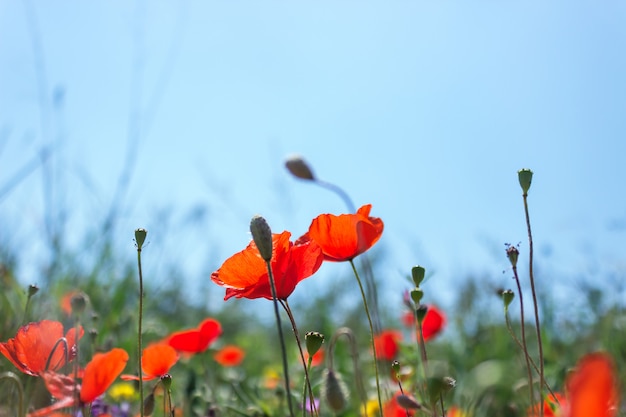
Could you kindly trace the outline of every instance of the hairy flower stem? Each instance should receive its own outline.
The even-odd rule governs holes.
[[[525,191],[523,195],[524,208],[529,241],[529,273],[530,283],[533,301],[535,320],[539,354],[539,367],[540,381],[544,381],[544,365],[543,352],[538,305],[534,281],[533,266],[533,255],[534,253],[530,219],[527,199],[528,195]],[[542,400],[543,397],[543,384],[540,383],[539,391],[539,395]],[[540,407],[540,417],[543,417],[543,407]]]
[[[350,260],[350,264],[352,268],[356,278],[362,297],[366,314],[368,321],[370,329],[370,339],[372,348],[375,371],[377,394],[379,406],[379,414],[382,416],[383,409],[379,373],[377,356],[375,344],[374,339],[374,335],[375,335],[371,316],[370,314],[366,295],[363,288],[358,272],[356,268],[353,260]]]
[[[273,302],[279,337],[282,355],[283,369],[285,380],[285,384],[288,406],[291,417],[295,417],[292,402],[288,370],[287,356],[286,349],[278,305],[278,300],[277,300],[275,283],[271,266],[271,261],[266,261],[267,270],[271,289]]]
[[[511,336],[520,349],[523,349],[522,345],[520,341],[517,337],[513,330],[508,313],[509,312],[505,311],[505,320],[508,332]],[[542,381],[546,388],[558,404],[559,403],[558,398],[553,391],[548,383],[544,378]],[[540,370],[539,368],[531,357],[530,362],[533,368],[537,374],[540,374]]]
[[[312,359],[310,356],[308,363],[308,367],[303,351],[301,342],[295,320],[287,300],[278,300],[285,310],[290,320],[299,351],[305,374],[305,385],[302,402],[303,406],[303,417],[305,416],[307,411],[306,402],[306,392],[307,388],[311,401],[310,400],[311,405],[310,409],[311,413],[317,416],[319,415],[314,403],[314,398],[309,375],[309,369]]]
[[[418,339],[424,374],[426,384],[428,384],[428,374],[429,376],[428,367],[428,359],[425,341],[423,334],[422,321],[416,318],[418,325],[416,326]],[[433,416],[437,417],[437,410],[436,405],[434,402],[431,406],[433,410]],[[443,399],[441,399],[442,403],[443,408]]]
[[[361,402],[361,406],[364,411],[364,415],[367,408],[367,396],[363,384],[362,375],[359,363],[359,352],[355,337],[352,331],[346,327],[342,327],[335,332],[332,337],[329,344],[327,357],[328,369],[334,369],[334,363],[333,365],[334,356],[333,354],[335,346],[339,337],[344,336],[348,339],[353,365],[355,382]]]
[[[523,296],[519,278],[516,265],[512,267],[519,295],[520,303],[520,313],[522,344],[522,350],[523,350],[527,367],[528,378],[529,382],[530,404],[534,403],[533,381],[532,374],[532,369],[530,363],[530,357],[527,346],[525,330],[525,320],[524,311]]]
[[[0,381],[5,380],[10,380],[17,387],[18,393],[18,412],[17,417],[24,417],[24,389],[21,382],[19,378],[15,373],[9,371],[5,371],[7,372],[0,373]]]
[[[137,245],[137,252],[138,272],[139,280],[139,300],[138,323],[138,336],[137,341],[139,376],[139,386],[140,404],[142,405],[140,408],[140,416],[144,417],[144,406],[143,408],[144,401],[143,382],[142,359],[142,328],[143,306],[143,281],[141,257],[141,246]]]

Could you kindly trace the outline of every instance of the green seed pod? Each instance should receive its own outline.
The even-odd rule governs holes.
[[[416,314],[418,322],[421,323],[422,323],[428,311],[428,307],[425,305],[419,305],[416,310]]]
[[[136,245],[138,250],[141,250],[144,243],[147,235],[147,231],[143,228],[139,228],[135,230],[135,239]]]
[[[515,296],[515,294],[512,290],[508,289],[510,290],[505,290],[501,293],[504,304],[505,311],[507,310],[510,304],[513,300]]]
[[[411,298],[416,305],[419,305],[424,294],[422,290],[419,287],[412,289],[410,293],[411,297]]]
[[[256,215],[251,219],[250,226],[250,230],[254,241],[263,259],[267,262],[271,261],[273,248],[272,233],[270,227],[265,219],[262,216]]]
[[[529,169],[522,169],[518,171],[518,179],[524,195],[527,195],[532,182],[532,180],[533,172]]]
[[[307,351],[311,358],[321,347],[324,341],[324,335],[318,332],[311,331],[305,334],[305,340]]]
[[[515,246],[511,245],[509,245],[506,250],[506,253],[513,268],[516,268],[517,263],[519,255],[519,251]]]
[[[418,265],[413,267],[411,272],[412,276],[412,278],[417,288],[418,287],[419,287],[425,276],[425,268],[421,266]]]

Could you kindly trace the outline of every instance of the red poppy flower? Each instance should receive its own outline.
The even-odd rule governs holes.
[[[45,371],[41,375],[50,394],[58,400],[53,405],[40,409],[28,414],[28,417],[40,417],[52,415],[56,410],[81,404],[89,404],[104,393],[124,369],[129,358],[127,352],[119,348],[115,348],[105,353],[96,353],[87,365],[82,373],[82,384],[78,383],[74,378],[51,371]],[[76,391],[80,393],[78,401],[75,395]]]
[[[293,243],[289,240],[291,235],[289,232],[285,231],[280,234],[272,234],[273,248],[271,263],[276,290],[277,299],[285,300],[292,293],[299,282],[315,273],[319,268],[323,260],[323,255],[319,246],[313,242]],[[252,299],[257,298],[272,299],[272,295],[265,261],[261,257],[255,244],[252,240],[247,248],[226,260],[220,268],[211,275],[211,279],[217,284],[226,288],[225,301],[231,297]]]
[[[402,339],[402,332],[395,330],[385,330],[378,334],[374,338],[374,343],[376,351],[376,355],[378,359],[382,359],[390,361],[396,360],[399,349],[399,343]]]
[[[245,356],[245,351],[237,346],[231,345],[227,345],[218,351],[214,356],[216,362],[225,367],[230,367],[237,366],[241,364]]]
[[[165,339],[165,343],[169,345],[179,352],[187,353],[191,354],[204,352],[222,333],[221,325],[217,320],[210,318],[203,320],[196,329],[185,330],[173,333]]]
[[[64,366],[66,362],[65,350],[62,344],[55,346],[60,339],[65,337],[68,348],[67,356],[70,361],[76,356],[76,344],[77,340],[75,328],[70,329],[64,337],[63,330],[63,324],[57,321],[43,320],[38,322],[32,322],[21,327],[14,338],[0,344],[0,352],[8,359],[22,372],[26,374],[36,376],[47,370],[57,370]],[[78,340],[84,335],[83,328],[79,327]]]
[[[310,225],[308,233],[299,239],[303,241],[310,239],[316,242],[322,249],[326,261],[347,261],[352,259],[371,248],[381,237],[384,225],[381,219],[369,216],[371,205],[367,204],[359,208],[356,214],[343,214],[338,216],[330,214],[323,214],[314,219]]]
[[[320,348],[313,356],[311,360],[311,366],[314,367],[322,365],[325,359],[325,353],[324,349]],[[306,362],[308,363],[309,356],[307,352],[304,352]]]
[[[566,381],[566,389],[568,408],[564,414],[568,417],[613,417],[618,415],[619,403],[619,392],[617,386],[617,379],[613,362],[610,356],[604,353],[599,352],[586,355],[579,361],[577,367],[568,377]]]
[[[446,323],[446,317],[439,309],[432,305],[429,304],[427,312],[422,322],[422,330],[424,341],[426,341],[438,335],[443,329]],[[416,325],[415,314],[410,311],[405,313],[402,318],[403,323],[408,327],[412,327]]]
[[[155,343],[143,349],[142,356],[142,364],[143,380],[145,381],[159,378],[168,373],[170,369],[178,360],[179,356],[175,349],[169,345],[162,343]],[[124,380],[139,380],[138,376],[125,374],[120,377]]]

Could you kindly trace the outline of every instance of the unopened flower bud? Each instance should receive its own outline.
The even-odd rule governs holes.
[[[533,172],[529,169],[522,169],[518,171],[518,179],[524,195],[527,195],[529,189],[531,185],[532,181]]]
[[[414,266],[411,271],[412,277],[413,280],[417,288],[418,287],[419,287],[425,276],[425,268],[421,266],[417,265],[419,266]]]
[[[286,160],[285,164],[290,173],[296,177],[301,179],[308,180],[314,180],[315,178],[311,169],[305,160],[301,156],[297,155],[293,155]]]
[[[74,314],[81,314],[85,310],[87,303],[87,295],[81,291],[77,291],[71,298],[70,301],[71,309]]]
[[[422,408],[421,404],[418,403],[416,399],[411,396],[405,395],[406,394],[401,394],[396,397],[396,400],[399,406],[405,409],[413,410],[417,410]]]
[[[154,393],[150,393],[144,400],[143,405],[143,414],[147,416],[151,415],[153,413],[155,406],[155,398]]]
[[[334,413],[338,413],[345,409],[348,402],[348,393],[345,385],[339,374],[336,374],[334,370],[330,369],[325,369],[322,379],[322,383],[321,396],[323,397],[330,408]]]
[[[250,230],[254,241],[259,251],[262,258],[267,262],[271,261],[273,248],[272,233],[270,227],[265,219],[262,216],[256,215],[251,219],[250,226]]]
[[[324,335],[318,332],[311,331],[305,334],[305,340],[307,351],[310,357],[317,353],[321,347],[324,341]]]
[[[170,374],[166,373],[160,377],[161,382],[166,391],[169,391],[171,386],[172,380],[172,378]]]
[[[147,235],[147,231],[143,228],[139,228],[135,230],[135,238],[136,246],[139,251],[141,250],[144,243]]]

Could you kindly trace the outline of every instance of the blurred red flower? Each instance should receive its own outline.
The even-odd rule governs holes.
[[[402,332],[395,330],[386,330],[374,336],[374,343],[376,351],[376,355],[378,359],[382,359],[390,361],[396,360],[399,349],[399,343],[402,339]]]
[[[198,328],[179,331],[173,333],[166,338],[164,342],[180,352],[192,354],[204,352],[222,333],[221,323],[213,318],[208,318],[201,322]]]
[[[369,216],[371,204],[362,206],[355,214],[344,214],[340,215],[324,214],[320,215],[313,220],[307,233],[300,238],[298,242],[312,240],[316,242],[322,249],[326,261],[347,261],[352,259],[371,248],[381,237],[384,225],[381,219]]]
[[[217,363],[225,367],[231,367],[240,365],[245,357],[245,351],[237,346],[231,345],[227,345],[214,354],[214,358]]]
[[[82,373],[82,384],[78,383],[74,378],[51,371],[45,371],[41,375],[48,390],[52,396],[58,400],[50,406],[40,409],[28,414],[28,417],[40,417],[53,415],[56,410],[81,404],[89,404],[104,393],[124,369],[129,358],[127,352],[119,348],[115,348],[105,353],[96,353],[87,365]],[[74,394],[79,391],[79,398]]]
[[[438,308],[433,305],[427,305],[428,309],[422,323],[422,330],[424,341],[426,341],[436,336],[442,331],[446,324],[446,316]],[[403,314],[402,319],[403,323],[408,327],[416,326],[416,321],[414,313],[411,310]]]
[[[22,372],[29,375],[36,376],[47,370],[54,371],[59,369],[66,364],[66,356],[64,347],[61,342],[55,347],[58,341],[65,337],[68,349],[67,356],[69,362],[76,356],[76,343],[85,333],[82,327],[77,328],[79,333],[77,338],[75,328],[70,329],[64,337],[63,330],[63,324],[57,321],[43,320],[38,322],[32,322],[21,327],[14,338],[0,344],[0,352]]]
[[[580,359],[575,370],[566,378],[566,393],[568,406],[564,409],[566,417],[613,417],[618,415],[619,407],[619,393],[615,368],[612,358],[607,353],[597,352],[586,355]]]
[[[314,367],[322,365],[325,359],[325,350],[321,348],[313,355],[313,356],[311,360],[311,367]],[[304,352],[305,358],[305,359],[308,363],[309,356],[307,352]]]
[[[323,260],[323,255],[319,246],[313,242],[293,243],[289,240],[291,236],[290,232],[285,231],[279,234],[272,234],[273,246],[271,263],[276,289],[277,299],[286,300],[300,281],[313,275],[319,268]],[[234,255],[225,261],[220,268],[211,275],[212,281],[221,286],[226,288],[225,301],[232,297],[253,299],[258,298],[272,299],[272,295],[265,261],[261,257],[253,240],[244,250]]]
[[[143,380],[145,381],[159,378],[168,373],[170,369],[178,360],[179,356],[175,349],[169,345],[162,343],[155,343],[143,349],[141,362],[142,364]],[[138,376],[125,374],[120,377],[124,380],[139,380]]]

